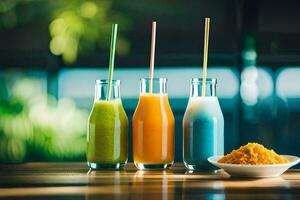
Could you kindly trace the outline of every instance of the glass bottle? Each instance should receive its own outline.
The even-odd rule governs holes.
[[[169,104],[167,92],[167,78],[154,78],[152,81],[153,86],[151,87],[151,79],[145,78],[140,79],[140,95],[138,104],[134,114],[132,123],[133,129],[133,159],[136,167],[140,169],[163,169],[171,166],[174,160],[174,129],[175,125],[173,113]]]
[[[110,168],[117,169],[122,167],[126,164],[128,156],[128,120],[121,101],[120,92],[120,80],[113,80],[111,88],[111,96],[108,97],[108,80],[96,80],[95,91],[95,97],[93,107],[88,120],[87,141],[87,163],[90,168],[95,169],[101,169]]]
[[[183,120],[183,160],[187,169],[192,170],[208,171],[216,169],[206,160],[211,156],[220,155],[224,155],[224,120],[223,116],[216,93],[216,87],[217,81],[215,78],[211,79],[210,78],[206,79],[206,91],[205,96],[202,96],[202,79],[194,78],[191,80],[190,91],[190,97]]]

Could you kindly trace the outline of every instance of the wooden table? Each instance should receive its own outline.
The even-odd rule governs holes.
[[[116,171],[94,171],[90,172],[84,163],[30,163],[15,165],[0,165],[0,199],[70,199],[74,200],[79,199],[92,200],[97,199],[154,199],[152,200],[167,199],[300,199],[300,170],[296,169],[288,171],[280,177],[276,178],[262,179],[237,179],[231,178],[224,172],[220,170],[217,174],[209,173],[190,173],[185,170],[182,164],[174,164],[172,169],[161,171],[139,171],[134,168],[133,164],[129,164],[124,170]]]

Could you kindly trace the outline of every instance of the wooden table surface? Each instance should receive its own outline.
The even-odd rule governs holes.
[[[14,165],[0,165],[0,199],[73,199],[71,200],[80,199],[90,200],[99,199],[154,199],[152,200],[167,199],[300,199],[300,170],[294,169],[287,172],[280,177],[276,178],[260,179],[243,179],[231,178],[224,172],[220,170],[217,174],[195,172],[193,173],[187,172],[181,163],[177,163],[170,169],[162,171],[138,171],[131,163],[124,170],[114,171],[110,170],[104,171],[89,171],[85,163],[71,163],[30,163]]]

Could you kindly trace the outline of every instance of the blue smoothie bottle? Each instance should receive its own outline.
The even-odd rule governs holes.
[[[224,153],[224,120],[218,99],[216,96],[216,89],[217,79],[213,78],[206,78],[206,91],[205,96],[202,96],[201,90],[202,84],[202,79],[194,78],[191,80],[190,93],[190,97],[183,120],[183,160],[187,169],[201,171],[212,171],[216,169],[207,160],[210,156],[223,155]]]

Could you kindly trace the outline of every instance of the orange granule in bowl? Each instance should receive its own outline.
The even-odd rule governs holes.
[[[276,164],[280,164],[289,163],[289,161],[285,158],[284,157],[279,155],[275,152],[266,148],[262,145],[257,143],[249,143],[246,145],[242,146],[238,149],[237,150],[233,150],[231,153],[224,156],[217,162],[222,163],[235,164],[254,165],[263,165]]]

